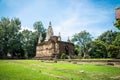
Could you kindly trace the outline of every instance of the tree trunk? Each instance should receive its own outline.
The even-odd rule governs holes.
[[[87,50],[85,48],[83,52],[84,54],[83,58],[90,58],[90,57]]]

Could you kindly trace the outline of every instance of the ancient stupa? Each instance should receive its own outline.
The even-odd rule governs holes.
[[[38,44],[36,48],[36,58],[60,58],[61,54],[71,55],[74,54],[74,44],[70,42],[69,37],[67,42],[61,40],[61,37],[60,32],[58,36],[54,36],[54,34],[51,23],[50,21],[46,34],[46,37],[44,41],[43,40],[41,33],[38,41]]]

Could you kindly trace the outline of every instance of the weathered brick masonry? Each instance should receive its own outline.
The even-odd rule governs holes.
[[[42,39],[42,36],[40,35],[38,43],[36,50],[36,58],[42,58],[46,57],[53,58],[60,58],[61,54],[63,54],[63,53],[67,55],[71,55],[74,54],[74,44],[70,42],[69,38],[67,42],[63,41],[61,41],[61,37],[59,33],[59,36],[54,36],[51,24],[50,22],[49,25],[46,35],[46,39],[44,41]],[[42,41],[43,41],[44,42],[40,42]]]

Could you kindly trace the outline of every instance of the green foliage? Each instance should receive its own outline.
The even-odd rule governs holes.
[[[43,26],[42,22],[40,21],[36,21],[38,22],[34,22],[33,26],[36,31],[37,37],[37,41],[38,43],[38,39],[40,35],[40,33],[41,33],[43,37],[44,40],[46,36],[46,30]]]
[[[114,26],[120,30],[120,20],[117,20],[114,24]]]
[[[2,19],[1,17],[0,24],[0,58],[7,58],[8,53],[10,54],[12,58],[20,58],[31,57],[35,56],[36,50],[36,46],[38,42],[38,38],[41,32],[43,36],[45,39],[45,33],[46,29],[43,27],[42,22],[38,21],[40,22],[35,22],[34,25],[34,29],[37,31],[33,32],[28,30],[23,30],[22,32],[20,31],[21,27],[21,23],[19,19],[17,18],[10,19],[8,18],[3,17]]]
[[[78,55],[76,56],[81,55],[82,55],[80,46],[79,45],[75,45],[75,55]]]
[[[7,57],[7,53],[10,53],[12,56],[13,58],[15,55],[19,55],[16,53],[20,53],[21,56],[22,47],[21,49],[20,35],[19,31],[21,27],[21,23],[19,19],[18,18],[14,18],[10,20],[9,18],[2,17],[0,21],[0,54],[2,54],[2,57]]]
[[[119,44],[117,38],[117,37],[119,33],[115,31],[113,32],[111,29],[109,32],[109,30],[105,32],[98,37],[98,41],[99,40],[103,41],[105,46],[106,46],[107,52],[106,52],[108,56],[107,57],[115,58],[115,54],[117,57],[117,55],[119,52],[119,51],[116,47],[118,46],[115,46],[116,43]],[[114,55],[114,56],[113,57],[113,55]]]
[[[120,55],[119,50],[120,50],[118,46],[113,45],[109,45],[107,48],[108,51],[111,58],[118,58],[119,53]]]
[[[115,39],[112,43],[120,48],[120,33],[119,31]]]
[[[72,40],[74,43],[78,45],[79,46],[75,46],[75,52],[76,54],[80,53],[79,55],[80,57],[80,55],[83,56],[85,55],[85,51],[89,54],[91,58],[108,58],[106,57],[113,58],[117,58],[115,57],[119,58],[120,54],[120,33],[115,31],[109,30],[107,31],[102,34],[95,40],[94,41],[90,40],[91,38],[89,37],[88,39],[84,37],[87,37],[83,35],[86,34],[84,31],[80,33],[74,35],[73,39]]]
[[[74,53],[74,58],[77,59],[81,59],[83,57],[83,53],[82,50],[79,45],[76,44],[75,46]]]
[[[70,55],[65,55],[67,54],[62,53],[60,58],[63,59],[70,59],[71,58]]]
[[[83,52],[84,56],[84,58],[87,58],[89,56],[88,53],[88,49],[87,44],[89,44],[92,40],[92,38],[90,34],[88,33],[90,32],[82,31],[79,33],[74,35],[72,39],[72,43],[73,42],[79,45],[81,48]]]
[[[22,43],[22,47],[24,51],[25,55],[25,57],[30,57],[35,56],[36,44],[35,46],[36,38],[35,32],[34,32],[27,30],[23,30],[22,33],[22,37],[21,41]]]
[[[44,41],[46,34],[46,30],[43,25],[41,21],[38,21],[33,24],[33,26],[35,30],[35,32],[34,32],[27,30],[20,31],[21,27],[21,22],[18,18],[14,18],[10,19],[8,18],[2,17],[0,21],[0,58],[7,58],[8,53],[10,54],[12,58],[18,58],[31,57],[35,56],[36,50],[36,45],[38,44],[38,40],[41,33]],[[113,30],[108,30],[99,36],[97,40],[92,41],[92,38],[89,32],[83,31],[74,35],[71,41],[76,44],[75,49],[75,55],[79,56],[83,56],[84,58],[88,58],[89,56],[89,55],[94,58],[104,58],[108,57],[115,58],[119,58],[120,56],[120,32],[112,31]],[[120,31],[120,20],[117,20],[115,24],[114,24]],[[63,54],[61,56],[62,59],[66,59],[70,58],[70,56]]]
[[[118,32],[110,30],[107,31],[101,34],[98,38],[98,40],[104,41],[103,42],[107,45],[113,44],[112,43],[115,39],[117,35]]]
[[[107,52],[106,47],[104,42],[99,40],[96,40],[94,41],[90,44],[91,46],[89,50],[90,56],[93,58],[106,58],[107,56]]]

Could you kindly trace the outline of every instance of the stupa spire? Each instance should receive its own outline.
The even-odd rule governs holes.
[[[69,35],[68,38],[67,42],[70,42]]]
[[[59,41],[61,41],[61,35],[59,31],[58,40]]]
[[[49,26],[53,26],[51,24],[51,20],[49,23]]]
[[[50,37],[54,35],[53,30],[51,24],[51,22],[49,22],[49,26],[47,30],[46,37],[45,41],[47,41],[51,38]]]
[[[43,39],[41,32],[38,40],[38,44],[40,44]]]

